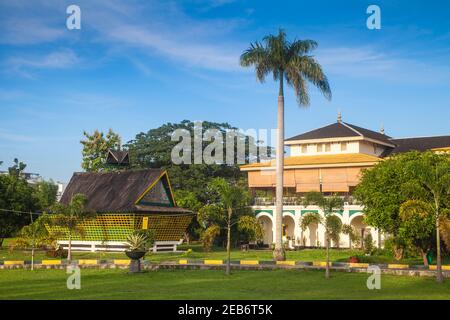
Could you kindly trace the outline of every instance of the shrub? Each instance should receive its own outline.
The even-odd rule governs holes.
[[[58,249],[53,249],[46,251],[46,255],[47,257],[56,258],[63,258],[63,259],[67,258],[68,254],[68,251],[61,248],[56,248]]]
[[[220,227],[216,225],[212,225],[202,232],[201,238],[203,246],[204,251],[209,252],[211,249],[213,245],[215,239],[220,233]]]
[[[369,233],[364,239],[364,251],[365,253],[371,255],[374,250],[374,244],[373,239],[371,234]]]
[[[153,230],[137,230],[130,234],[127,238],[127,242],[130,251],[148,251],[149,248],[152,247],[154,241],[155,235],[155,231]]]

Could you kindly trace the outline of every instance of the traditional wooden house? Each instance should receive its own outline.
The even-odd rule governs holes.
[[[73,249],[95,251],[99,250],[110,251],[122,251],[126,249],[125,243],[127,236],[136,230],[143,229],[154,229],[156,233],[155,244],[153,250],[176,250],[176,246],[181,243],[182,237],[194,214],[190,211],[176,206],[168,175],[166,171],[159,169],[147,169],[143,170],[127,170],[103,173],[92,172],[74,173],[60,201],[65,204],[69,203],[74,195],[83,193],[87,198],[86,210],[97,212],[96,218],[81,223],[82,234],[75,235],[72,242]],[[68,245],[67,231],[60,227],[48,226],[49,232],[54,234],[58,239],[59,244],[64,247]]]

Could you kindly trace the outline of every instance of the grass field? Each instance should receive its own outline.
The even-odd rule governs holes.
[[[190,246],[179,246],[180,250],[184,251],[188,249],[192,249],[191,253],[187,255],[184,253],[167,253],[149,254],[144,258],[154,262],[171,261],[175,261],[179,259],[217,259],[226,260],[226,252],[224,248],[220,247],[213,248],[212,252],[204,252],[201,245],[192,245]],[[361,262],[376,263],[393,263],[416,264],[423,264],[421,257],[406,258],[400,261],[395,260],[392,256],[384,255],[366,256],[359,250],[340,249],[338,250],[334,249],[330,251],[330,257],[331,261],[340,262],[347,262],[348,258],[352,256],[359,255]],[[296,251],[287,251],[287,259],[299,261],[325,261],[325,249],[305,249]],[[243,252],[238,249],[234,249],[231,254],[232,260],[272,260],[272,250],[251,250],[247,252]],[[73,259],[126,259],[125,253],[109,253],[99,252],[95,253],[87,252],[73,252]],[[11,252],[8,249],[8,241],[0,250],[0,260],[31,260],[31,251],[15,250]],[[46,256],[44,251],[36,251],[35,256],[35,260],[50,259]],[[444,257],[444,263],[450,264],[450,257]]]
[[[67,276],[64,270],[14,270],[0,270],[0,299],[285,299],[441,299],[450,299],[450,280],[441,285],[437,284],[433,278],[427,278],[381,275],[381,290],[368,290],[366,286],[367,274],[333,272],[331,279],[326,280],[322,271],[285,270],[263,271],[236,271],[228,278],[221,270],[168,270],[152,271],[131,275],[125,270],[111,269],[107,270],[91,269],[81,269],[81,290],[67,290],[66,285]]]

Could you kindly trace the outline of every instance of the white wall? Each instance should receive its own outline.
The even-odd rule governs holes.
[[[336,154],[340,154],[359,153],[359,141],[347,141],[347,149],[344,151],[341,150],[341,142],[332,142],[331,145],[330,151],[325,151],[325,143],[322,143],[322,152],[317,152],[317,143],[311,144],[307,144],[307,152],[302,154],[302,145],[292,145],[290,148],[290,156],[312,156],[317,155]]]
[[[302,206],[284,206],[284,210],[294,210],[295,214],[293,215],[295,224],[294,236],[296,245],[303,245],[302,238],[306,237],[306,246],[315,246],[316,244],[309,241],[310,237],[308,229],[303,233],[300,227],[301,221],[301,211],[306,209],[309,210],[318,210],[323,217],[323,212],[316,206],[310,206],[306,207]],[[342,215],[337,215],[341,220],[343,224],[351,224],[354,218],[362,216],[362,207],[355,205],[344,206],[344,208]],[[272,215],[266,213],[256,214],[257,218],[264,216],[272,220],[273,232],[272,239],[275,239],[275,233],[279,228],[275,227],[275,219],[274,215],[276,210],[275,206],[253,206],[254,210],[272,210]],[[318,236],[317,240],[319,241],[321,246],[325,246],[325,231],[323,225],[318,225]],[[348,235],[341,234],[340,238],[339,247],[344,248],[348,248],[350,244]],[[378,231],[373,227],[367,226],[366,230],[371,233],[376,246],[379,246],[378,239]],[[292,218],[292,214],[285,212],[283,216],[290,215]],[[359,211],[359,213],[350,214],[351,211]],[[337,245],[333,243],[333,248]],[[265,238],[271,238],[266,236]]]

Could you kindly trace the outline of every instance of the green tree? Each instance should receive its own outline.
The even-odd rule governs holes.
[[[375,166],[362,172],[361,180],[355,190],[354,195],[364,208],[364,218],[366,223],[391,236],[394,243],[394,254],[399,260],[402,256],[404,248],[404,243],[402,238],[398,236],[399,230],[402,224],[400,216],[400,208],[403,203],[409,200],[404,191],[404,184],[411,180],[411,175],[405,171],[406,165],[418,157],[417,153],[405,153],[387,159],[379,163]]]
[[[340,239],[340,235],[343,229],[343,225],[339,217],[333,214],[337,211],[343,210],[344,200],[336,195],[325,197],[321,192],[310,192],[305,195],[304,204],[305,206],[312,205],[318,206],[324,213],[324,217],[322,217],[318,214],[306,214],[302,220],[305,220],[305,223],[301,222],[301,226],[304,231],[311,222],[324,225],[325,231],[326,259],[326,278],[329,278],[330,274],[330,257],[329,259],[330,240],[331,240],[338,244]]]
[[[273,74],[273,79],[279,82],[278,105],[277,125],[278,133],[276,159],[276,219],[275,224],[278,229],[277,236],[275,240],[274,260],[285,260],[285,254],[282,242],[282,219],[283,205],[282,201],[283,193],[284,139],[284,81],[294,89],[299,106],[308,106],[310,102],[307,84],[308,82],[312,84],[322,92],[326,98],[331,99],[331,91],[327,78],[319,65],[311,53],[317,46],[317,42],[310,40],[296,40],[290,43],[286,38],[286,33],[281,29],[277,35],[269,35],[263,38],[263,42],[258,42],[252,43],[248,49],[241,55],[240,62],[243,67],[255,66],[255,70],[257,78],[260,82],[264,82],[267,75]]]
[[[52,180],[48,181],[42,180],[44,181],[39,181],[35,186],[34,194],[37,200],[39,210],[43,211],[46,210],[56,202],[56,198],[58,189],[58,187]]]
[[[215,178],[209,183],[208,188],[211,195],[211,202],[200,209],[198,218],[201,223],[207,226],[209,230],[213,225],[225,229],[227,234],[227,255],[226,274],[230,275],[231,247],[231,230],[234,225],[241,225],[241,230],[253,230],[254,234],[259,233],[255,230],[261,226],[254,220],[254,225],[251,225],[251,221],[245,217],[250,215],[253,216],[251,210],[248,206],[249,200],[249,195],[246,189],[236,184],[231,184],[222,178]]]
[[[432,208],[417,200],[408,200],[400,206],[400,217],[402,222],[399,229],[399,236],[407,243],[414,247],[419,249],[425,266],[428,266],[428,262],[427,255],[432,246],[432,241],[433,233],[435,230]]]
[[[24,226],[29,223],[29,212],[33,212],[39,208],[34,197],[34,190],[28,183],[23,174],[23,170],[27,167],[24,163],[14,159],[14,165],[8,168],[9,174],[0,175],[0,247],[3,243],[4,239],[13,235],[17,232]]]
[[[85,206],[87,199],[85,195],[81,194],[75,194],[68,205],[61,203],[55,203],[51,208],[52,213],[48,220],[48,223],[65,229],[67,230],[68,242],[68,261],[71,261],[72,253],[71,255],[72,247],[72,239],[74,235],[78,234],[82,236],[84,231],[81,225],[84,222],[95,217],[95,213],[86,210]]]
[[[175,190],[175,195],[176,202],[179,207],[186,208],[191,210],[195,213],[198,213],[201,208],[204,205],[199,201],[194,192],[186,190]],[[184,237],[188,245],[190,243],[191,237],[196,237],[198,238],[201,228],[199,224],[196,215],[189,225],[185,233]]]
[[[114,133],[112,129],[110,129],[106,135],[102,132],[96,130],[91,134],[85,131],[83,133],[85,139],[80,141],[83,146],[82,153],[82,157],[83,157],[81,166],[85,170],[89,172],[108,171],[114,169],[106,164],[107,155],[109,150],[120,150],[121,146],[121,139],[118,134]]]
[[[436,232],[436,244],[437,274],[436,278],[439,283],[443,282],[441,251],[441,224],[450,217],[450,208],[447,206],[450,195],[450,156],[447,154],[436,154],[432,152],[427,152],[423,153],[413,153],[417,156],[413,161],[409,162],[405,168],[405,170],[410,179],[404,186],[407,197],[412,200],[401,205],[404,211],[415,211],[422,212],[422,215],[430,214],[433,218]]]
[[[135,138],[123,146],[129,151],[131,168],[162,168],[168,170],[172,186],[176,192],[175,197],[179,206],[188,208],[197,213],[199,204],[203,206],[209,202],[208,185],[214,177],[221,177],[230,182],[239,181],[246,181],[246,174],[240,171],[237,161],[237,150],[238,140],[245,145],[244,161],[248,162],[252,160],[249,150],[254,149],[258,146],[259,142],[238,132],[234,142],[234,165],[220,164],[192,164],[183,163],[175,166],[171,158],[172,149],[180,142],[171,140],[175,130],[185,130],[190,133],[191,141],[194,142],[196,123],[188,120],[184,120],[178,123],[167,123],[148,131],[137,134]],[[217,130],[225,137],[227,132],[237,130],[237,128],[227,123],[221,123],[202,121],[202,128],[203,132],[210,129]],[[199,237],[201,228],[194,218],[188,228],[187,239]],[[227,142],[224,138],[222,154],[226,156]],[[202,153],[208,145],[208,141],[203,141],[201,148]],[[267,146],[268,156],[270,156],[272,149]],[[257,160],[263,156],[257,153]]]

